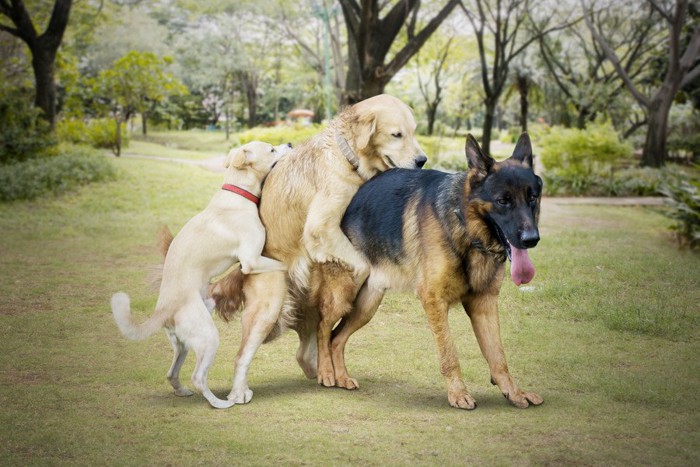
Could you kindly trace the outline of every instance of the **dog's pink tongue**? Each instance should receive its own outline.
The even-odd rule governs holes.
[[[518,286],[529,283],[533,278],[535,274],[535,269],[529,257],[526,249],[517,249],[511,245],[511,277],[514,283]]]

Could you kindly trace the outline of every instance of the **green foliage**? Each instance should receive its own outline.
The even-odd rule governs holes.
[[[154,53],[131,51],[121,58],[115,61],[110,68],[101,72],[98,77],[95,89],[96,93],[110,99],[112,110],[119,109],[123,112],[123,116],[127,116],[137,112],[143,113],[152,105],[163,101],[172,95],[186,94],[187,90],[174,76],[166,71],[166,67],[173,61],[169,58],[158,58]]]
[[[58,137],[60,141],[74,144],[86,144],[96,148],[113,149],[116,138],[116,122],[112,119],[103,118],[101,119],[94,119],[86,122],[82,120],[78,119],[63,120],[58,122],[56,129]],[[129,142],[129,137],[125,123],[121,123],[122,129],[121,136],[122,142],[122,146],[128,146]]]
[[[686,178],[677,177],[676,179],[663,184],[659,191],[666,197],[665,201],[669,209],[665,214],[676,222],[671,228],[676,234],[680,244],[683,246],[687,246],[692,249],[696,249],[700,248],[700,192],[699,188],[700,184],[699,180],[690,180]]]
[[[240,133],[234,136],[233,141],[233,145],[241,145],[253,141],[263,141],[275,145],[291,142],[294,146],[309,139],[317,134],[324,128],[323,125],[313,124],[305,126],[297,125],[291,126],[261,127],[256,127]]]
[[[42,153],[55,144],[49,125],[40,115],[40,110],[33,106],[27,93],[17,89],[0,89],[0,164],[4,164],[31,159]]]
[[[610,122],[590,124],[584,129],[553,127],[538,142],[541,152],[541,160],[546,168],[559,174],[564,174],[572,176],[582,176],[592,173],[595,168],[616,163],[623,159],[632,155],[632,148],[629,144],[621,142],[617,133]]]
[[[615,170],[608,167],[593,168],[589,173],[582,173],[562,171],[545,171],[542,175],[546,194],[552,196],[653,196],[658,194],[659,188],[663,182],[674,171],[670,169],[640,168],[630,168]]]
[[[57,156],[38,158],[4,165],[0,165],[0,201],[10,201],[22,199],[32,199],[47,193],[59,194],[86,184],[115,178],[115,171],[109,160],[93,149],[83,146],[66,146],[61,148]]]

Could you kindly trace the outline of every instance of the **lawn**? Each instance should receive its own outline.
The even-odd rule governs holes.
[[[152,311],[157,295],[147,282],[159,258],[154,245],[156,229],[165,222],[175,231],[204,206],[221,181],[221,175],[194,166],[125,158],[113,160],[120,174],[117,181],[85,187],[69,195],[0,205],[0,392],[0,464],[249,465],[301,464],[442,465],[514,464],[697,465],[700,460],[700,404],[694,397],[700,386],[699,306],[700,300],[700,256],[676,248],[667,230],[668,220],[653,208],[572,206],[545,200],[541,221],[542,243],[530,254],[538,271],[531,287],[523,289],[504,282],[500,303],[503,340],[513,375],[524,388],[541,393],[546,404],[523,411],[510,406],[489,382],[488,370],[463,311],[456,309],[450,315],[465,378],[480,407],[470,412],[450,408],[440,375],[434,343],[417,300],[407,295],[388,296],[373,321],[350,341],[347,358],[349,370],[361,383],[358,392],[323,388],[305,378],[294,360],[297,338],[292,332],[260,349],[249,372],[253,402],[217,412],[200,395],[177,399],[165,379],[172,351],[163,332],[141,342],[130,342],[120,336],[108,307],[111,294],[121,289],[130,293],[135,313],[145,319]],[[240,324],[218,322],[222,344],[208,380],[213,391],[223,397],[228,392],[240,335]],[[190,356],[182,375],[191,374],[194,357]]]

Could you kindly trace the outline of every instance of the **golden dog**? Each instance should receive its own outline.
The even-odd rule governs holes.
[[[411,109],[398,99],[388,95],[379,95],[349,107],[336,117],[322,133],[296,148],[278,163],[270,173],[263,188],[260,215],[267,232],[264,254],[284,262],[289,268],[289,282],[284,272],[272,272],[245,277],[236,269],[213,288],[213,295],[220,313],[226,320],[246,302],[242,318],[243,337],[237,358],[233,392],[239,395],[248,391],[247,380],[248,363],[261,343],[276,336],[283,327],[292,327],[298,334],[301,341],[296,355],[298,363],[309,378],[317,377],[319,384],[355,388],[357,384],[345,374],[334,372],[330,351],[331,330],[334,323],[320,322],[318,310],[310,294],[319,279],[320,264],[335,265],[352,271],[353,288],[363,282],[369,271],[369,266],[343,233],[340,227],[342,217],[351,199],[361,185],[376,174],[395,167],[421,168],[427,159],[415,138],[416,125]],[[284,313],[279,313],[286,301]]]

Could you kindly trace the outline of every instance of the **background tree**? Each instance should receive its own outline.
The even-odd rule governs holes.
[[[553,26],[549,26],[553,13],[551,7],[540,2],[523,0],[466,0],[460,4],[473,27],[478,45],[481,65],[481,77],[484,94],[484,117],[482,139],[482,149],[489,154],[493,127],[498,103],[507,85],[512,61],[526,50],[526,48],[540,37],[552,31],[565,28],[566,22]],[[545,11],[547,13],[534,18],[531,12]],[[537,23],[537,27],[530,27],[533,23]],[[488,45],[489,39],[493,44]]]
[[[608,40],[610,32],[605,30],[605,23],[601,19],[612,6],[599,4],[587,6],[581,0],[581,4],[586,11],[585,22],[595,41],[600,46],[629,91],[645,111],[647,116],[647,132],[643,151],[641,164],[645,166],[662,167],[667,159],[667,135],[669,111],[678,91],[700,77],[700,24],[697,20],[698,11],[694,10],[695,21],[686,23],[689,13],[688,0],[665,1],[659,0],[647,0],[645,6],[659,24],[664,25],[667,30],[667,53],[665,59],[667,63],[663,79],[655,89],[645,94],[635,82]],[[639,16],[633,14],[635,10],[629,9],[628,22],[639,21]],[[642,10],[641,14],[647,14],[642,7],[636,10]]]
[[[32,54],[32,64],[35,80],[35,105],[43,111],[43,116],[54,128],[56,115],[56,102],[55,65],[56,55],[63,38],[68,22],[73,0],[56,0],[47,27],[43,33],[39,34],[32,18],[22,0],[0,0],[0,13],[10,20],[13,26],[5,23],[0,24],[0,31],[4,31],[17,37],[26,43]]]
[[[576,110],[575,125],[582,130],[586,123],[594,120],[599,113],[606,113],[612,101],[619,98],[625,89],[623,83],[617,76],[615,70],[608,66],[605,54],[599,45],[594,41],[584,23],[580,21],[563,31],[543,36],[539,40],[539,57],[547,70],[550,80],[561,90],[567,101]],[[654,59],[660,43],[659,28],[654,26],[653,18],[648,15],[633,24],[626,24],[627,14],[634,14],[625,8],[608,9],[605,17],[600,16],[599,20],[606,23],[605,28],[610,31],[609,44],[619,57],[621,65],[627,72],[630,79],[637,83],[649,80],[650,62]]]
[[[146,123],[149,111],[154,103],[158,103],[172,95],[183,94],[187,92],[186,88],[169,73],[165,71],[165,66],[172,62],[168,58],[160,59],[151,53],[142,53],[133,51],[113,63],[112,67],[100,73],[96,85],[96,92],[107,99],[110,110],[115,120],[116,128],[115,154],[119,157],[121,150],[121,124],[129,119],[134,113],[142,113],[143,133],[146,134]]]
[[[344,103],[351,104],[382,93],[386,85],[406,64],[418,51],[430,36],[453,10],[461,0],[447,0],[439,11],[433,15],[430,20],[421,22],[426,25],[417,32],[418,17],[421,7],[420,0],[401,0],[394,3],[375,0],[363,0],[360,5],[356,0],[338,0],[341,4],[346,26],[348,41],[348,67],[345,92],[343,98]],[[402,48],[395,52],[387,63],[388,56],[397,37],[404,27],[407,39]]]
[[[449,76],[446,70],[451,49],[456,37],[454,31],[445,34],[434,34],[430,41],[425,45],[421,52],[417,53],[413,60],[416,67],[416,74],[419,91],[422,96],[425,107],[427,122],[427,135],[433,135],[438,108],[444,97],[444,90]]]

